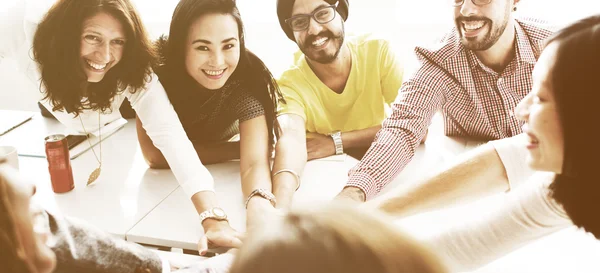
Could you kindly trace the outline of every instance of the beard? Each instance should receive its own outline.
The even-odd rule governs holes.
[[[505,17],[500,23],[496,25],[490,18],[474,16],[466,17],[463,16],[456,18],[455,23],[459,36],[461,43],[468,49],[475,51],[483,51],[487,50],[493,46],[499,40],[501,36],[504,32],[508,23],[509,17],[509,13],[507,13]],[[484,25],[480,28],[489,28],[485,34],[481,34],[476,37],[465,37],[463,32],[465,31],[463,22],[469,22],[472,21],[483,21]]]
[[[342,24],[342,30],[336,35],[329,30],[325,30],[321,32],[317,35],[311,35],[307,37],[303,42],[298,43],[300,49],[308,59],[323,64],[327,64],[332,62],[336,59],[340,52],[344,41],[345,31]],[[317,49],[314,48],[313,43],[318,38],[325,38],[328,40],[324,43],[328,43],[325,48]]]

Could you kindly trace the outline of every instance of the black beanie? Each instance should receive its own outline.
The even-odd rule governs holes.
[[[292,29],[289,26],[285,21],[287,19],[291,17],[292,10],[295,0],[277,0],[277,13],[280,25],[283,30],[290,40],[295,41]],[[326,2],[332,4],[338,3],[337,7],[337,11],[341,16],[344,21],[346,21],[348,14],[349,0],[323,0]]]

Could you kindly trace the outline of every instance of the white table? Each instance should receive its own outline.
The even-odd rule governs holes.
[[[89,175],[98,165],[96,159],[91,151],[87,151],[77,158],[71,161],[75,183],[74,190],[61,194],[56,194],[52,191],[47,159],[19,156],[20,172],[32,181],[37,187],[36,197],[42,202],[49,211],[83,219],[121,238],[125,238],[128,231],[179,186],[170,170],[153,170],[148,168],[141,153],[137,140],[134,121],[130,120],[124,128],[102,142],[103,162],[101,175],[93,185],[86,187],[86,183]],[[43,142],[44,135],[57,132],[56,121],[38,116],[9,133],[3,141],[18,139],[14,136],[22,136],[26,139],[38,138]],[[88,145],[84,142],[78,145]],[[96,153],[100,152],[97,146]]]
[[[103,142],[103,173],[93,187],[85,187],[88,175],[96,166],[96,161],[92,153],[88,151],[72,161],[76,186],[73,191],[63,194],[54,194],[51,189],[46,159],[20,157],[20,171],[37,185],[39,198],[52,211],[60,210],[64,214],[86,220],[111,233],[134,242],[194,250],[201,231],[196,211],[190,201],[186,198],[170,170],[150,170],[142,158],[137,141],[134,122],[130,121],[124,128]],[[596,260],[600,255],[600,243],[581,231],[567,229],[532,243],[480,269],[476,273],[512,272],[599,272],[600,268]],[[347,172],[357,161],[352,158],[343,156],[309,162],[305,169],[302,186],[295,196],[294,203],[300,205],[305,202],[318,202],[332,199],[344,185],[347,179]],[[384,192],[402,183],[409,183],[425,173],[433,171],[441,165],[451,162],[455,156],[478,145],[480,142],[441,136],[441,132],[432,130],[426,145],[419,146],[413,160],[399,176],[383,190]],[[245,212],[239,174],[239,161],[207,166],[215,178],[216,189],[222,207],[227,210],[233,226],[240,230],[245,230]],[[478,215],[485,212],[486,207],[496,205],[502,200],[501,196],[493,196],[473,204],[421,215],[401,221],[400,225],[417,237],[435,232],[459,219],[456,215]],[[24,125],[9,134],[37,130]],[[49,125],[53,121],[42,120]]]

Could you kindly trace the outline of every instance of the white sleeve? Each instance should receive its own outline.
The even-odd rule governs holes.
[[[535,171],[529,167],[526,161],[527,157],[527,150],[525,146],[526,138],[526,134],[521,134],[516,136],[499,140],[492,141],[490,142],[493,146],[501,159],[507,174],[509,185],[509,190],[513,190],[528,180]]]
[[[155,146],[161,151],[168,163],[182,188],[190,199],[196,193],[202,191],[213,191],[214,184],[212,176],[209,172],[202,164],[193,145],[187,136],[183,128],[173,107],[170,102],[162,85],[154,74],[151,81],[148,85],[147,89],[139,91],[134,94],[126,93],[131,103],[142,123],[145,130]]]
[[[454,271],[469,271],[486,264],[526,244],[573,224],[560,205],[549,196],[548,186],[554,177],[542,172],[534,174],[529,182],[507,194],[502,206],[480,217],[463,223],[433,238],[428,242],[438,250],[445,262]]]
[[[170,262],[166,259],[168,258],[161,256],[163,255],[157,255],[160,257],[162,264],[162,273],[171,273],[171,269]]]

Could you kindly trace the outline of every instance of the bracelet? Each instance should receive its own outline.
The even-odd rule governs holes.
[[[258,188],[251,192],[249,196],[247,198],[245,204],[245,208],[247,209],[249,201],[251,200],[251,198],[257,195],[269,201],[273,207],[276,207],[276,199],[274,195],[270,192],[264,189],[260,188]]]
[[[295,190],[296,192],[299,188],[301,183],[300,175],[299,177],[298,173],[291,169],[281,169],[273,174],[272,177],[274,177],[279,174],[285,172],[287,172],[293,174],[296,178],[297,182],[297,186]]]

